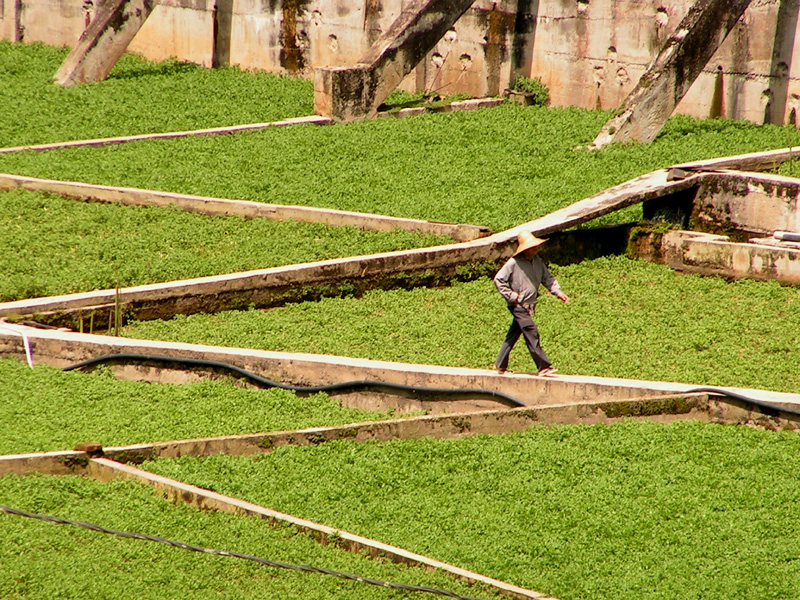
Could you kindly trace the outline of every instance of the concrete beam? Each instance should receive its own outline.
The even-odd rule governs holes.
[[[440,570],[458,579],[485,586],[500,594],[523,600],[558,600],[535,591],[523,588],[387,544],[273,510],[232,497],[227,496],[102,458],[92,459],[89,471],[93,478],[106,482],[116,478],[131,479],[151,486],[163,496],[175,502],[183,502],[203,509],[261,518],[273,523],[288,524],[303,532],[310,534],[322,544],[332,543],[328,536],[335,536],[339,547],[354,553],[365,553],[373,558],[386,557],[394,562],[419,566],[432,570]]]
[[[210,215],[235,215],[250,219],[261,218],[278,221],[290,220],[309,223],[323,223],[328,225],[353,227],[371,231],[391,231],[396,229],[435,235],[447,235],[460,242],[478,239],[491,233],[487,227],[473,225],[439,222],[303,206],[273,204],[250,201],[198,196],[151,190],[97,185],[75,182],[40,179],[10,174],[0,174],[0,191],[20,188],[31,191],[43,191],[60,195],[66,198],[95,202],[117,203],[126,205],[172,207],[189,212]]]
[[[7,154],[26,151],[40,151],[90,146],[97,147],[139,141],[146,141],[181,138],[185,137],[223,135],[263,129],[267,128],[309,124],[314,125],[328,125],[332,123],[330,119],[314,116],[304,116],[285,119],[277,121],[210,128],[196,130],[165,132],[83,140],[79,140],[0,148],[0,154]]]
[[[667,170],[660,170],[636,178],[540,218],[512,229],[468,242],[265,269],[240,273],[124,288],[117,295],[116,290],[102,290],[45,298],[33,298],[0,304],[0,316],[16,320],[32,319],[44,323],[81,329],[81,320],[87,328],[93,323],[94,330],[107,326],[117,306],[126,317],[144,320],[198,312],[214,312],[251,306],[265,307],[340,293],[341,288],[358,293],[400,282],[406,285],[425,285],[452,279],[462,264],[481,269],[509,257],[516,246],[516,235],[522,231],[530,231],[541,237],[572,227],[629,206],[696,186],[699,175],[691,174],[683,180],[667,181]]]
[[[314,104],[316,114],[344,122],[374,117],[379,106],[437,43],[461,16],[473,4],[474,0],[412,0],[403,10],[387,31],[380,36],[364,56],[353,67],[325,68],[318,69],[315,74]]]
[[[65,60],[54,77],[56,83],[63,86],[69,86],[79,83],[93,82],[105,79],[151,13],[157,0],[107,0],[98,10],[95,17],[79,39],[78,43]]]
[[[745,12],[752,0],[698,0],[689,11],[617,112],[604,126],[594,141],[593,147],[601,147],[613,142],[637,141],[648,142],[653,140],[707,63]]]

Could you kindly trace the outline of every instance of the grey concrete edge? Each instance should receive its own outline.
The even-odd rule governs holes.
[[[775,150],[743,154],[677,164],[673,168],[695,171],[710,171],[716,169],[737,169],[743,171],[760,171],[778,166],[789,160],[800,158],[800,147],[788,147]]]
[[[186,131],[158,133],[92,139],[23,146],[0,148],[0,154],[33,150],[39,151],[88,146],[101,146],[111,144],[118,144],[126,142],[176,138],[194,136],[228,134],[274,127],[304,124],[327,125],[334,123],[331,119],[314,115],[309,116],[291,118],[270,122],[239,125]]]
[[[544,600],[556,600],[540,593],[491,578],[384,543],[266,508],[261,506],[177,481],[103,458],[93,458],[89,470],[92,476],[103,481],[119,477],[143,482],[166,494],[171,498],[207,509],[259,517],[263,519],[291,524],[301,530],[314,534],[323,543],[328,543],[328,537],[334,534],[339,538],[341,547],[357,553],[363,549],[375,554],[389,557],[396,561],[418,565],[440,570],[458,578],[487,585],[506,595],[517,598]]]
[[[457,241],[468,241],[483,237],[490,233],[489,228],[476,225],[440,222],[303,206],[272,204],[252,201],[188,195],[154,190],[89,184],[80,182],[50,180],[10,174],[0,174],[0,190],[10,190],[20,188],[30,191],[44,191],[75,199],[144,206],[172,206],[185,211],[210,215],[232,215],[273,220],[290,220],[312,223],[321,223],[334,226],[349,226],[366,230],[387,231],[402,229],[412,232],[450,236]]]
[[[0,154],[28,151],[40,151],[89,146],[100,146],[138,141],[142,141],[208,135],[221,135],[263,129],[273,127],[308,124],[319,125],[331,125],[335,123],[332,119],[317,115],[300,116],[271,122],[246,124],[182,131],[134,135],[50,143],[0,148]],[[425,112],[449,112],[478,109],[497,106],[504,103],[506,99],[498,98],[480,98],[454,102],[445,106],[436,108],[408,109],[403,109],[394,113],[380,113],[379,116],[408,116]]]
[[[537,425],[606,423],[633,416],[655,418],[690,418],[708,420],[709,395],[705,393],[660,395],[627,399],[495,410],[480,410],[455,414],[415,416],[302,429],[188,439],[105,447],[90,441],[77,445],[88,449],[0,455],[0,475],[39,472],[56,475],[82,473],[89,465],[89,459],[100,456],[122,463],[138,464],[145,460],[185,456],[204,457],[220,454],[245,456],[268,452],[279,447],[293,445],[314,445],[338,440],[386,442],[395,439],[452,438],[476,435],[520,432]]]
[[[327,355],[281,352],[128,338],[39,329],[16,325],[4,325],[0,330],[0,357],[13,357],[23,359],[29,354],[34,365],[44,364],[61,368],[89,359],[116,354],[136,354],[216,361],[236,366],[272,380],[300,385],[324,385],[359,380],[373,380],[416,387],[463,389],[479,388],[504,393],[532,406],[581,401],[596,401],[685,392],[693,386],[681,384],[566,375],[545,378],[529,374],[498,374],[492,369],[476,369],[392,362]]]

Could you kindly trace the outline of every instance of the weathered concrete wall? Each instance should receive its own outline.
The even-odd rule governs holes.
[[[704,176],[698,190],[694,205],[693,219],[700,222],[707,221],[730,224],[737,229],[749,232],[771,235],[776,231],[800,232],[800,207],[797,202],[800,195],[800,183],[798,179],[774,175],[731,172]]]
[[[214,312],[251,306],[264,307],[346,293],[359,294],[366,290],[402,286],[436,285],[454,279],[465,266],[473,273],[493,270],[496,263],[510,256],[516,246],[516,235],[522,231],[529,231],[541,237],[572,227],[631,205],[663,196],[696,186],[700,175],[691,175],[684,180],[666,181],[667,170],[660,170],[634,179],[518,227],[469,242],[365,256],[346,258],[211,277],[120,289],[118,297],[115,290],[103,290],[45,298],[36,298],[0,304],[0,317],[30,319],[83,331],[103,327],[113,318],[117,300],[121,314],[139,319],[169,318],[179,313]]]
[[[617,108],[632,89],[651,61],[685,15],[694,0],[663,2],[635,0],[600,0],[569,2],[541,1],[534,41],[532,72],[550,86],[552,103],[556,105],[577,105],[585,107]],[[748,119],[760,123],[764,121],[767,100],[774,96],[773,105],[779,107],[782,95],[787,117],[797,102],[790,94],[800,92],[792,45],[797,33],[797,5],[779,0],[765,0],[753,3],[679,105],[677,111],[699,117],[720,116]],[[777,31],[775,25],[780,11],[781,21]]]
[[[440,90],[444,94],[462,92],[477,96],[500,94],[515,74],[538,76],[550,87],[552,105],[613,108],[620,104],[688,10],[694,0],[500,0],[477,0],[403,83],[402,89]],[[354,64],[376,38],[387,29],[401,11],[402,0],[371,0],[349,4],[332,0],[162,0],[129,48],[155,60],[175,57],[205,65],[232,63],[248,68],[308,75],[319,66],[346,66]],[[798,24],[798,3],[785,0],[764,0],[754,2],[679,105],[677,111],[700,117],[719,116],[748,119],[754,122],[796,120],[800,104],[800,61],[794,60]],[[0,30],[4,38],[73,46],[85,27],[87,15],[81,0],[4,0]]]

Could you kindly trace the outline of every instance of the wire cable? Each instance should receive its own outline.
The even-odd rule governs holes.
[[[237,558],[254,562],[271,567],[310,573],[315,573],[334,576],[343,579],[393,589],[415,592],[430,593],[460,600],[482,600],[469,596],[464,596],[451,591],[437,588],[390,582],[376,579],[362,577],[348,573],[326,568],[285,563],[261,557],[249,555],[233,551],[202,547],[166,538],[133,532],[121,531],[106,528],[96,524],[54,516],[27,512],[22,510],[0,505],[0,511],[10,514],[39,520],[56,524],[66,524],[101,533],[113,535],[125,538],[156,542],[182,549],[211,555]]]
[[[121,353],[92,358],[63,368],[64,372],[109,362],[149,362],[172,363],[189,366],[223,369],[244,377],[262,388],[277,388],[302,393],[333,393],[337,392],[341,393],[367,389],[386,391],[390,393],[404,392],[413,395],[429,394],[438,396],[472,398],[486,398],[499,401],[517,407],[527,406],[524,402],[498,391],[483,389],[464,389],[419,387],[371,380],[362,380],[317,386],[296,386],[273,381],[231,364],[223,362],[189,358],[156,355]]]

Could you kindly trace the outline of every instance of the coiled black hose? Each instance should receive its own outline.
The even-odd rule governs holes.
[[[224,362],[180,357],[127,353],[119,353],[92,358],[63,368],[64,372],[110,362],[150,362],[171,363],[188,366],[221,369],[240,375],[262,388],[276,388],[309,394],[322,392],[329,393],[344,393],[361,390],[368,390],[391,393],[404,393],[414,396],[443,396],[447,399],[475,399],[479,398],[495,400],[514,407],[522,407],[528,405],[518,399],[498,391],[483,389],[463,389],[418,387],[371,380],[361,380],[317,386],[297,386],[273,381],[231,364]],[[777,417],[781,414],[800,417],[800,410],[769,403],[721,388],[713,387],[700,387],[687,390],[683,393],[709,393],[736,400],[757,409],[767,416]]]
[[[363,390],[381,391],[391,393],[403,392],[415,396],[425,395],[436,396],[443,396],[447,399],[475,399],[479,398],[495,400],[514,407],[528,406],[523,402],[513,397],[494,390],[480,389],[463,389],[419,387],[371,380],[362,380],[317,386],[296,386],[273,381],[231,364],[217,361],[157,355],[121,353],[101,356],[83,361],[63,368],[64,372],[110,362],[148,362],[171,363],[188,366],[221,369],[240,375],[262,388],[278,388],[306,394],[323,392],[328,393],[342,393]]]

